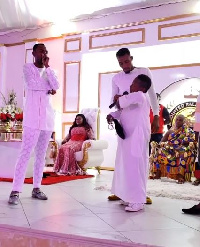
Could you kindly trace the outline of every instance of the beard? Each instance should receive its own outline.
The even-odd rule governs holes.
[[[129,74],[135,67],[132,67],[130,68],[123,72],[126,74]]]

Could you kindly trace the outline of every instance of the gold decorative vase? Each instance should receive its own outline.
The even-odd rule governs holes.
[[[22,131],[22,121],[16,121],[13,127],[13,130],[17,130]]]
[[[0,125],[0,131],[10,131],[11,126],[9,121],[3,122],[1,120]]]

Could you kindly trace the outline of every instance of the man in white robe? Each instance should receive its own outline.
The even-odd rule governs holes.
[[[143,209],[146,198],[146,187],[148,171],[148,157],[149,159],[148,148],[151,130],[149,118],[150,108],[149,100],[146,93],[151,85],[151,79],[145,75],[139,75],[134,81],[130,88],[131,94],[118,97],[117,103],[120,107],[120,110],[109,114],[107,118],[109,123],[114,118],[119,120],[124,130],[125,136],[124,140],[118,137],[118,144],[116,157],[114,177],[111,191],[118,197],[122,199],[121,204],[128,206],[124,209],[127,211],[138,211]]]
[[[125,92],[130,92],[130,87],[134,79],[140,74],[144,74],[148,76],[151,80],[152,82],[152,76],[150,71],[148,68],[134,67],[132,63],[133,58],[130,54],[130,51],[126,48],[121,48],[116,54],[116,55],[119,65],[122,69],[119,73],[114,76],[112,80],[112,97],[111,102],[116,102],[118,95],[122,95]],[[151,107],[153,111],[153,117],[154,115],[152,126],[152,133],[155,133],[159,128],[159,106],[153,83],[152,83],[150,88],[148,92],[148,95],[150,99]],[[118,200],[121,198],[116,197],[116,195],[111,195],[107,198],[110,200]],[[151,205],[152,201],[151,200],[148,196],[146,203]]]

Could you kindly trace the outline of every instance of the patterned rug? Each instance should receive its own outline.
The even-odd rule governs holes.
[[[147,185],[147,194],[148,196],[165,197],[175,199],[191,200],[198,201],[200,202],[200,186],[195,186],[191,184],[193,183],[186,182],[183,184],[177,184],[175,180],[164,178],[160,179],[162,180],[150,180],[149,178]],[[106,186],[101,186],[93,188],[96,190],[105,191],[109,191],[110,193],[110,185],[104,185]]]
[[[177,184],[175,180],[164,178],[160,179],[162,180],[148,180],[147,189],[147,194],[150,196],[162,197],[166,197],[176,199],[192,200],[196,201],[200,201],[200,186],[195,186],[190,182],[186,182],[183,184]]]
[[[49,185],[64,182],[73,180],[89,178],[94,177],[94,175],[83,175],[71,176],[57,175],[56,173],[52,172],[44,172],[43,174],[42,185]],[[14,180],[11,178],[0,178],[0,182],[11,182]],[[33,184],[33,178],[25,178],[24,183],[31,184]]]

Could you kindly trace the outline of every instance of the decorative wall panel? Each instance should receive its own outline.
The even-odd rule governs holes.
[[[63,97],[63,113],[78,113],[79,111],[79,102],[80,82],[80,61],[76,62],[70,62],[64,63],[64,78]]]
[[[182,22],[172,23],[161,25],[158,26],[158,40],[166,40],[182,38],[197,36],[200,36],[200,19],[196,19],[198,20],[194,20]]]
[[[34,62],[34,58],[32,54],[32,49],[26,49],[25,56],[25,63],[33,63]]]
[[[89,47],[90,49],[105,48],[116,46],[126,45],[137,44],[145,43],[145,29],[143,28],[139,28],[141,29],[134,29],[121,31],[106,33],[97,35],[93,35],[89,37]]]
[[[76,52],[81,51],[81,38],[74,38],[72,39],[66,39],[65,42],[65,46],[64,51],[67,52]]]

